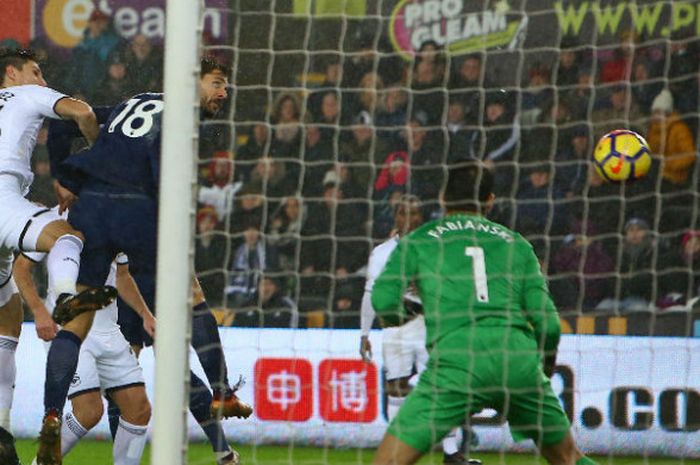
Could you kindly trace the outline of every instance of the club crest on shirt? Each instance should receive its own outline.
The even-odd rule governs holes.
[[[81,384],[81,380],[79,376],[79,375],[75,374],[71,382],[71,386],[76,387],[80,385]]]

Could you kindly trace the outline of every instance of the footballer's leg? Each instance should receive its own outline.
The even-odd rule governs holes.
[[[113,287],[100,285],[93,288],[82,288],[79,293],[76,285],[80,266],[81,256],[85,239],[82,233],[78,231],[65,220],[57,218],[55,213],[49,210],[34,217],[30,222],[25,230],[26,234],[20,238],[20,248],[24,250],[36,250],[42,252],[48,252],[46,263],[49,280],[49,290],[58,298],[54,312],[54,318],[57,323],[62,325],[82,312],[98,310],[110,304],[116,297],[116,291]],[[38,235],[32,232],[40,228]],[[33,228],[32,223],[36,224]]]
[[[151,417],[151,406],[146,394],[145,387],[141,385],[129,386],[119,389],[109,390],[109,396],[120,409],[120,416],[113,447],[113,459],[115,465],[136,465],[140,464],[147,439],[148,424]]]
[[[549,445],[542,445],[540,449],[542,456],[552,465],[594,465],[597,463],[582,454],[576,445],[570,431],[567,431],[566,435],[557,443]]]
[[[44,390],[44,405],[45,413],[40,433],[37,457],[38,465],[51,465],[60,464],[61,438],[61,422],[63,410],[73,377],[77,369],[81,345],[91,327],[95,311],[79,314],[59,331],[52,342],[47,356],[45,385]]]
[[[384,436],[375,455],[373,463],[376,465],[408,465],[416,463],[424,453],[414,448],[402,441],[391,433],[387,432]]]
[[[238,465],[239,461],[239,457],[238,453],[230,448],[226,439],[223,429],[219,420],[215,417],[211,415],[212,394],[202,380],[192,372],[190,372],[191,379],[189,405],[190,411],[201,427],[208,439],[211,445],[217,461],[217,465]]]
[[[216,321],[206,301],[199,282],[194,278],[193,286],[192,345],[196,352],[213,392],[213,397],[211,405],[211,412],[213,416],[246,418],[252,414],[252,407],[239,399],[235,394],[235,390],[230,387],[225,359]]]
[[[65,414],[63,420],[61,430],[61,453],[64,458],[88,432],[97,425],[103,415],[104,410],[99,387],[90,389],[71,397],[72,411]]]
[[[15,352],[18,344],[23,316],[21,301],[11,276],[0,289],[0,426],[9,432],[11,428],[10,414],[14,395],[16,373]]]

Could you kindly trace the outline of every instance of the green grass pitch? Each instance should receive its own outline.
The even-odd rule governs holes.
[[[247,465],[362,465],[371,463],[374,451],[369,449],[326,449],[295,446],[243,446],[238,448],[242,458],[241,463]],[[84,441],[79,444],[64,461],[62,465],[106,465],[111,463],[111,442],[103,441]],[[700,465],[700,460],[687,460],[670,458],[608,457],[594,457],[600,465]],[[545,465],[545,461],[532,455],[484,453],[473,453],[474,457],[483,460],[485,465]],[[215,463],[208,443],[191,443],[189,449],[189,465],[211,465]],[[20,458],[25,465],[29,465],[36,448],[35,440],[18,440],[17,447]],[[425,457],[419,463],[423,465],[442,465],[442,455],[436,453]],[[142,465],[150,464],[147,450]]]

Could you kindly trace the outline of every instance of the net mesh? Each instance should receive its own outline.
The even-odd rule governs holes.
[[[449,166],[471,159],[481,160],[494,171],[496,200],[489,217],[530,239],[543,269],[565,333],[561,344],[553,387],[573,425],[573,434],[582,450],[614,460],[622,455],[679,457],[685,464],[698,457],[700,416],[698,341],[700,281],[700,165],[697,161],[700,9],[697,2],[593,2],[417,0],[350,0],[208,1],[204,18],[203,53],[232,65],[230,101],[218,116],[201,123],[195,268],[205,296],[217,319],[232,382],[241,374],[249,381],[236,394],[256,408],[251,419],[223,421],[227,438],[249,463],[367,463],[374,452],[340,451],[336,448],[375,448],[385,431],[392,404],[385,387],[387,362],[381,358],[383,335],[376,320],[370,335],[374,363],[363,363],[358,356],[360,313],[370,251],[393,234],[395,205],[405,193],[418,196],[425,221],[442,217],[439,197]],[[591,169],[591,154],[598,137],[618,127],[632,129],[647,138],[654,159],[650,173],[634,183],[607,184]],[[512,463],[511,452],[532,450],[532,442],[514,443],[500,416],[489,410],[475,416],[454,440],[460,450],[493,463]],[[68,79],[63,90],[82,93],[91,101],[113,105],[119,92],[80,88],[77,79]],[[211,450],[193,445],[190,463],[211,463]],[[190,419],[190,439],[204,440],[200,427]],[[148,350],[140,358],[147,374],[153,367]],[[159,65],[155,65],[149,86],[159,86]],[[145,72],[127,59],[127,75]],[[18,385],[33,385],[20,368]],[[193,353],[194,372],[207,379]],[[130,47],[138,39],[119,29]],[[47,72],[60,82],[60,66]],[[50,189],[36,185],[37,200]],[[132,85],[128,91],[152,90]],[[442,461],[438,451],[430,463]],[[96,434],[106,434],[106,422]]]
[[[357,361],[358,334],[339,330],[358,328],[369,252],[393,233],[395,205],[404,193],[419,196],[425,221],[441,217],[439,198],[449,165],[480,158],[495,172],[496,203],[489,217],[523,234],[534,244],[566,333],[690,337],[698,286],[697,259],[698,201],[697,124],[698,54],[692,9],[669,2],[592,3],[419,1],[413,2],[235,2],[229,40],[208,50],[231,54],[234,65],[232,105],[225,120],[211,124],[212,137],[204,136],[199,165],[204,193],[222,185],[218,204],[200,197],[197,245],[198,275],[221,323],[239,328],[328,328],[330,333],[304,332],[284,347],[276,330],[235,329],[236,338],[226,350],[235,367],[246,354],[243,371],[253,378],[253,388],[241,393],[256,403],[254,442],[326,444],[358,446],[376,445],[384,429],[384,416],[392,404],[382,388],[381,333],[371,332],[379,380]],[[620,340],[595,337],[562,341],[554,387],[574,425],[575,437],[586,451],[610,455],[692,455],[686,447],[672,448],[663,418],[676,418],[679,432],[694,429],[695,391],[680,389],[675,395],[652,368],[637,374],[623,362],[629,350],[654,360],[672,352],[651,339]],[[648,139],[655,160],[650,174],[633,183],[606,184],[591,168],[591,152],[598,138],[616,128],[633,129]],[[474,435],[458,441],[460,446],[499,451],[529,449],[513,442],[494,411],[474,418]],[[690,364],[690,342],[682,341],[674,353]],[[642,391],[629,385],[651,386],[655,399],[644,404]],[[643,404],[658,415],[643,419],[633,412]],[[691,370],[682,369],[675,381],[687,387]],[[646,431],[644,438],[627,439],[628,430]],[[235,438],[245,426],[237,424],[231,433]],[[673,397],[678,417],[668,408]]]

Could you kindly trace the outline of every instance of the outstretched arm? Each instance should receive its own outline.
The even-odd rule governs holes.
[[[96,115],[90,105],[83,101],[68,97],[59,100],[55,105],[54,110],[61,118],[74,121],[78,126],[81,132],[85,137],[90,145],[95,142],[99,133],[99,127]]]

